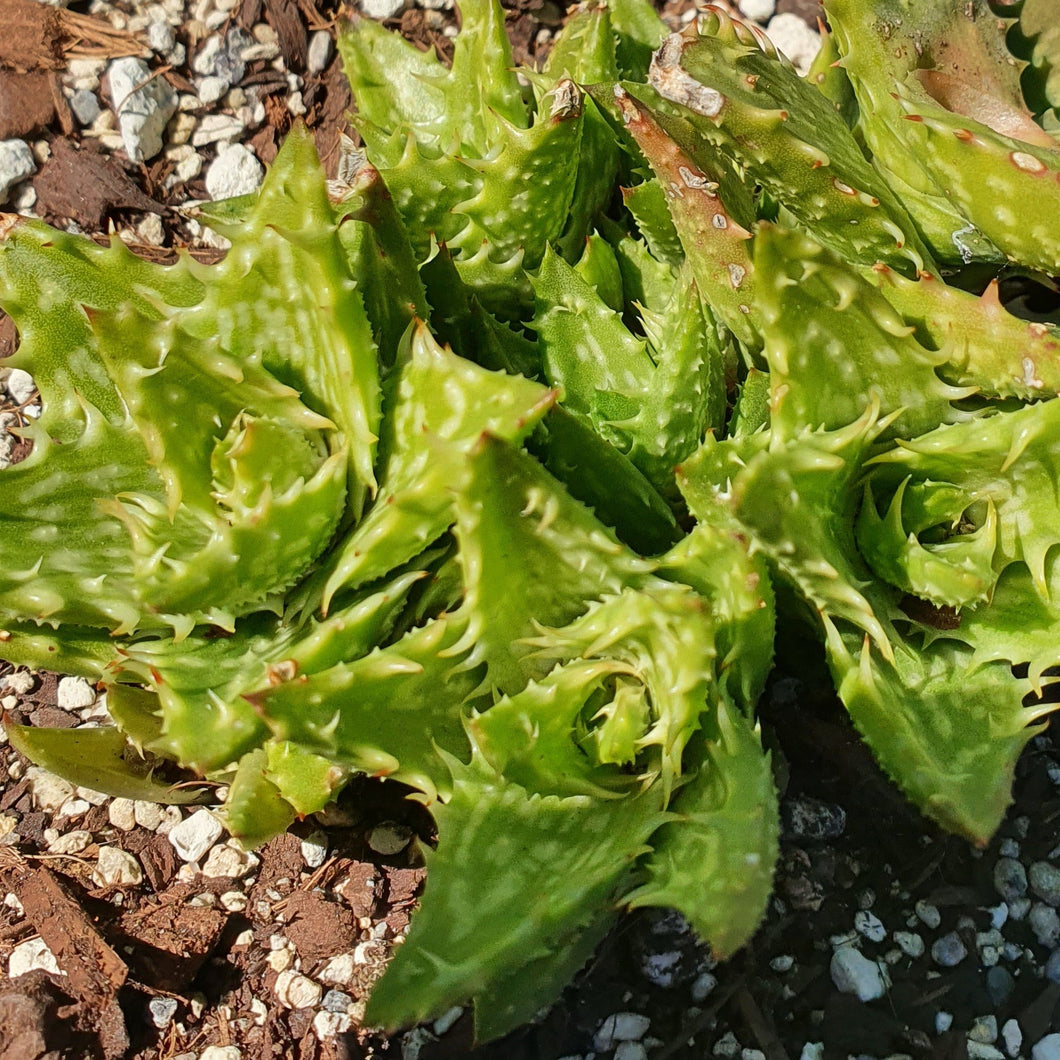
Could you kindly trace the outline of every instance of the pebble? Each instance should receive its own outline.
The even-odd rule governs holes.
[[[83,678],[66,676],[59,680],[57,690],[57,705],[62,709],[72,711],[83,709],[94,704],[97,697],[97,692],[88,681]]]
[[[996,1041],[998,1034],[997,1018],[994,1014],[976,1017],[967,1033],[967,1038],[971,1041],[990,1044]]]
[[[1055,908],[1037,901],[1030,909],[1027,920],[1039,944],[1050,949],[1055,948],[1060,942],[1060,916]]]
[[[322,831],[318,829],[301,841],[300,847],[302,857],[308,868],[313,869],[319,868],[326,860],[328,849],[327,835]]]
[[[740,1046],[732,1031],[727,1031],[714,1045],[712,1051],[714,1055],[730,1058],[734,1057],[740,1053]]]
[[[241,144],[230,144],[221,149],[207,171],[205,181],[207,191],[213,200],[220,200],[249,194],[257,190],[264,177],[264,168],[251,151]]]
[[[156,997],[149,1002],[149,1008],[152,1022],[156,1028],[162,1030],[166,1029],[175,1017],[178,1007],[178,1003],[174,998]]]
[[[1032,1060],[1060,1060],[1060,1033],[1052,1033],[1043,1037],[1032,1047],[1031,1054]]]
[[[776,0],[740,0],[739,9],[742,15],[746,18],[757,21],[766,22],[774,15],[776,8]]]
[[[923,901],[918,901],[915,905],[914,909],[915,913],[919,920],[932,930],[936,930],[941,924],[941,914],[936,906]]]
[[[1016,1019],[1010,1018],[1002,1025],[1000,1033],[1007,1055],[1012,1058],[1019,1056],[1023,1040],[1023,1035],[1019,1024]]]
[[[99,850],[96,867],[92,874],[92,880],[100,886],[136,886],[142,882],[143,876],[141,867],[134,855],[118,847],[110,846],[102,846]]]
[[[132,162],[141,162],[151,159],[162,150],[165,126],[177,110],[177,94],[163,76],[153,77],[149,68],[143,61],[134,57],[126,57],[112,61],[108,68],[110,93],[126,153]]]
[[[77,829],[58,836],[48,844],[48,852],[55,854],[75,855],[83,852],[93,841],[92,833],[83,829]]]
[[[823,1060],[824,1054],[824,1042],[806,1042],[803,1047],[800,1054],[799,1060]]]
[[[223,831],[221,823],[209,810],[200,808],[169,831],[168,838],[180,858],[186,862],[197,862],[220,837]]]
[[[779,51],[787,57],[801,74],[805,74],[820,48],[821,44],[820,34],[810,28],[801,17],[793,13],[788,12],[776,15],[770,20],[766,28],[767,34]]]
[[[887,936],[886,928],[876,915],[867,910],[859,910],[855,915],[854,920],[855,930],[864,937],[874,942],[882,942]]]
[[[29,671],[20,670],[6,676],[1,683],[3,687],[17,694],[25,694],[33,689],[36,682],[34,677]],[[13,382],[12,377],[18,369],[12,369],[4,379],[4,385],[9,394],[16,402],[21,403],[10,388],[15,385],[18,390],[22,385],[20,381]],[[28,377],[28,373],[22,372],[22,374]]]
[[[376,826],[370,833],[367,841],[369,846],[378,853],[389,856],[395,855],[406,848],[412,837],[412,831],[405,826],[393,823],[386,823]]]
[[[319,973],[319,978],[325,982],[340,985],[346,985],[351,982],[355,974],[357,966],[353,954],[349,953],[343,953],[329,959]]]
[[[1060,983],[1060,949],[1054,949],[1050,954],[1045,964],[1044,973],[1045,978],[1052,982]]]
[[[242,1052],[238,1046],[231,1045],[225,1046],[219,1046],[213,1045],[205,1048],[199,1055],[198,1060],[241,1060]]]
[[[249,874],[259,865],[259,857],[232,845],[227,844],[213,846],[202,869],[203,875],[209,878],[240,878]]]
[[[1000,857],[995,864],[993,874],[993,879],[995,890],[1006,902],[1010,902],[1026,894],[1028,882],[1026,869],[1019,860],[1009,857]]]
[[[791,955],[780,955],[771,959],[769,963],[770,967],[774,972],[781,973],[785,973],[791,970],[795,962],[795,958]]]
[[[137,799],[134,803],[134,816],[136,824],[150,831],[155,831],[162,822],[164,813],[163,807],[158,804]]]
[[[855,995],[863,1002],[875,1000],[883,996],[889,984],[889,980],[885,970],[876,962],[868,959],[852,945],[845,945],[838,948],[833,955],[830,964],[830,972],[833,983],[840,992]]]
[[[1060,904],[1060,869],[1048,862],[1039,861],[1032,864],[1029,871],[1029,885],[1033,894],[1049,905],[1054,907]]]
[[[599,1051],[606,1051],[614,1048],[618,1042],[631,1041],[638,1041],[646,1034],[651,1022],[650,1018],[639,1013],[623,1012],[608,1015],[595,1034],[593,1040],[594,1048]]]
[[[894,941],[900,948],[905,955],[915,959],[923,955],[925,951],[925,944],[923,938],[918,933],[903,931],[896,931],[894,934]]]
[[[97,119],[102,111],[100,101],[94,92],[86,88],[79,88],[74,91],[69,100],[71,110],[80,125],[89,126]]]
[[[86,800],[82,798],[76,798],[65,801],[56,814],[56,818],[69,817],[77,817],[89,811],[91,804]]]
[[[297,1009],[313,1007],[320,1002],[323,991],[319,984],[298,972],[290,969],[281,971],[274,986],[274,992],[281,1003],[288,1008]]]
[[[35,173],[37,165],[30,146],[23,140],[19,139],[0,140],[0,203],[5,202],[12,188]]]
[[[167,22],[160,20],[149,22],[146,33],[148,46],[159,55],[165,55],[170,52],[177,43],[175,29]]]
[[[192,146],[199,147],[209,144],[235,140],[244,134],[245,125],[235,117],[225,114],[212,114],[204,117],[198,124],[191,136]]]
[[[690,992],[692,998],[697,1004],[703,1001],[713,992],[717,985],[717,980],[716,976],[709,972],[703,972],[695,978],[691,985]]]
[[[346,1033],[351,1028],[353,1021],[350,1015],[345,1012],[320,1011],[314,1017],[312,1025],[315,1034],[318,1040],[325,1041]]]
[[[1005,1060],[1004,1054],[993,1045],[972,1040],[966,1041],[967,1054],[970,1060]]]
[[[796,797],[782,801],[782,815],[786,831],[796,838],[815,840],[822,840],[839,837],[845,831],[846,815],[842,807],[807,796]]]
[[[74,787],[68,782],[38,767],[30,767],[25,774],[35,807],[44,811],[57,812],[74,794]]]
[[[324,71],[331,56],[332,48],[332,39],[330,33],[326,30],[320,30],[315,32],[310,36],[307,54],[307,72],[311,74],[320,73]]]
[[[1015,986],[1014,978],[1008,970],[1000,966],[995,966],[988,969],[985,978],[987,992],[992,1003],[999,1007],[1005,1003],[1011,995]]]
[[[963,961],[967,955],[967,949],[957,932],[951,932],[936,940],[931,947],[931,957],[936,964],[942,967],[954,967]]]
[[[382,21],[388,19],[394,18],[404,10],[406,5],[406,0],[359,0],[359,5],[363,14],[370,18]]]
[[[949,1030],[953,1022],[953,1015],[945,1011],[941,1010],[936,1013],[935,1020],[935,1025],[936,1033],[940,1035]]]
[[[8,977],[13,979],[19,976],[38,969],[57,975],[61,974],[54,955],[43,940],[38,937],[24,942],[13,948],[9,956],[8,965]]]

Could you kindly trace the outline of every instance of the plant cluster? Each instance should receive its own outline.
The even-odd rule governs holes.
[[[809,76],[801,77],[758,30],[711,8],[682,34],[669,34],[647,0],[615,0],[574,10],[542,71],[515,70],[498,0],[465,0],[451,67],[365,19],[340,38],[363,149],[349,148],[329,185],[304,131],[292,132],[257,196],[202,206],[203,219],[232,242],[222,263],[160,266],[22,218],[7,217],[0,246],[0,303],[20,328],[15,364],[33,373],[44,401],[30,456],[0,479],[0,658],[99,681],[117,728],[54,731],[9,727],[11,741],[38,762],[106,792],[174,801],[205,797],[201,788],[170,787],[143,766],[160,757],[230,789],[223,812],[232,835],[255,845],[332,801],[355,772],[402,781],[428,804],[439,830],[421,909],[370,1001],[370,1022],[395,1028],[472,1001],[480,1040],[506,1033],[556,998],[624,907],[676,907],[722,956],[751,936],[768,902],[778,839],[777,793],[754,713],[772,665],[776,622],[818,636],[844,707],[894,783],[940,825],[983,843],[1005,812],[1016,757],[1048,707],[1041,696],[1060,657],[1060,331],[1002,305],[1003,285],[1029,291],[1060,271],[1060,43],[1045,0],[825,0],[831,31]]]

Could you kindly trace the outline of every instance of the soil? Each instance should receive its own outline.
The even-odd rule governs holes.
[[[761,1060],[907,1056],[920,1060],[996,1060],[1023,1055],[1060,1028],[1060,974],[1049,960],[1060,942],[1049,916],[1060,895],[998,890],[998,859],[1030,866],[1056,862],[1060,837],[1060,752],[1050,729],[1035,738],[1020,762],[1012,812],[987,850],[938,832],[908,805],[880,772],[836,703],[826,679],[802,660],[779,668],[763,708],[763,723],[783,791],[784,835],[772,910],[750,946],[720,965],[677,916],[663,912],[626,914],[561,1000],[535,1023],[498,1042],[474,1048],[469,1014],[456,1010],[437,1023],[388,1038],[363,1027],[364,1000],[406,930],[423,881],[422,852],[432,841],[430,817],[395,784],[355,780],[337,805],[246,857],[219,839],[204,857],[183,862],[167,834],[190,810],[158,812],[48,785],[10,746],[0,749],[0,968],[38,939],[48,952],[29,972],[0,979],[0,1059],[264,1060],[272,1057],[532,1060],[613,1055],[618,1060],[719,1057]],[[134,244],[148,216],[162,219],[162,240],[138,250],[162,261],[186,244],[207,261],[224,252],[202,243],[175,207],[207,196],[200,176],[174,182],[172,160],[133,164],[81,132],[59,87],[59,73],[79,54],[121,55],[131,41],[80,4],[66,10],[0,0],[0,139],[21,135],[46,145],[47,155],[33,181],[37,216],[99,236],[113,226]],[[306,69],[310,33],[335,25],[336,9],[307,0],[242,0],[230,14],[233,26],[271,25],[287,71],[303,75],[304,119],[332,171],[351,99],[336,58],[315,74]],[[98,708],[61,709],[56,675],[17,673],[0,663],[0,698],[13,720],[36,725],[82,724]],[[266,120],[246,135],[262,162],[270,162],[291,121],[288,77],[263,60],[248,64],[241,84],[264,91]],[[518,63],[540,62],[563,13],[552,0],[515,0],[508,13]],[[830,970],[834,951],[851,940],[889,972],[885,995],[869,1002],[837,989]],[[388,24],[421,45],[450,51],[452,12],[410,7]],[[782,0],[777,9],[816,19],[816,3]],[[187,64],[162,72],[180,90],[191,86]],[[0,356],[15,346],[9,321],[0,326]],[[664,9],[677,22],[690,3],[683,0]],[[106,859],[130,871],[105,874]]]

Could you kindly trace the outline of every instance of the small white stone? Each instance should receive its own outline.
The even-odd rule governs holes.
[[[157,20],[149,23],[146,34],[149,47],[158,54],[163,55],[171,50],[176,45],[176,36],[174,28],[167,21]]]
[[[740,1046],[732,1031],[727,1031],[714,1045],[711,1052],[715,1055],[727,1058],[732,1058],[740,1053]]]
[[[326,67],[330,58],[332,49],[332,41],[330,33],[326,30],[320,30],[313,33],[310,37],[307,55],[307,71],[311,74],[322,72]]]
[[[91,832],[83,829],[79,829],[58,836],[48,844],[48,852],[55,854],[75,855],[82,852],[92,843],[93,839]]]
[[[936,1012],[935,1023],[936,1033],[941,1035],[951,1028],[953,1021],[953,1015],[943,1010]]]
[[[169,831],[168,838],[180,858],[186,862],[197,862],[221,836],[223,829],[221,824],[213,813],[204,808],[196,811]]]
[[[392,823],[385,823],[374,827],[367,840],[369,846],[378,853],[389,856],[394,855],[405,849],[413,836],[411,830],[404,826]]]
[[[889,979],[885,970],[878,963],[867,958],[852,945],[838,947],[830,961],[830,973],[834,984],[840,992],[855,995],[864,1002],[878,999],[884,995],[889,984]]]
[[[917,917],[929,928],[933,930],[937,929],[941,924],[941,914],[937,907],[926,902],[922,901],[918,901],[914,908]]]
[[[821,44],[820,34],[810,28],[800,16],[789,12],[774,16],[767,25],[766,32],[778,50],[787,57],[801,74],[805,74],[820,48]]]
[[[638,1041],[621,1041],[617,1046],[613,1055],[614,1060],[646,1060],[647,1056],[647,1051],[644,1045]]]
[[[73,711],[82,709],[93,705],[97,697],[97,691],[84,678],[67,676],[60,679],[57,689],[57,704],[61,709]]]
[[[894,932],[894,941],[899,946],[903,953],[912,958],[917,958],[923,955],[925,951],[925,944],[923,938],[918,934],[912,932],[900,931]]]
[[[771,959],[769,963],[770,967],[774,972],[781,973],[786,973],[794,966],[795,960],[792,955],[780,955]]]
[[[319,1003],[323,994],[320,984],[293,970],[288,969],[280,973],[274,987],[274,991],[281,1004],[289,1008],[296,1009],[312,1007]]]
[[[774,15],[776,8],[776,0],[739,0],[739,10],[745,18],[765,23]]]
[[[1000,1033],[1007,1054],[1011,1059],[1019,1056],[1023,1040],[1023,1035],[1019,1024],[1016,1019],[1010,1018],[1002,1025]]]
[[[163,76],[152,76],[150,69],[143,61],[134,57],[124,57],[113,61],[107,69],[111,97],[127,155],[132,162],[139,162],[151,159],[162,150],[164,129],[177,108],[177,94]]]
[[[222,148],[208,170],[205,178],[206,188],[212,199],[220,200],[248,194],[256,191],[264,177],[264,168],[252,152],[241,144],[233,144]]]
[[[208,144],[234,140],[242,136],[245,130],[244,124],[234,117],[224,114],[211,114],[203,118],[191,136],[191,143],[197,148]]]
[[[8,963],[8,977],[12,979],[32,971],[39,969],[52,974],[61,974],[54,956],[42,939],[34,938],[20,944],[12,949]]]
[[[139,863],[134,855],[118,847],[110,846],[102,846],[99,850],[96,869],[92,872],[92,880],[100,886],[135,886],[142,882],[142,871]]]
[[[352,1020],[350,1014],[343,1012],[320,1011],[314,1017],[312,1024],[313,1029],[318,1039],[324,1041],[349,1031],[352,1025]]]
[[[1032,1060],[1060,1060],[1060,1033],[1052,1033],[1043,1037],[1032,1047],[1031,1054]]]
[[[77,817],[89,811],[91,805],[88,801],[81,798],[75,798],[65,801],[56,814],[56,818],[71,817]]]
[[[329,959],[319,973],[319,978],[328,984],[345,985],[350,983],[354,976],[357,966],[352,953],[343,953]]]
[[[256,855],[244,851],[233,845],[226,844],[213,847],[202,869],[203,875],[209,878],[240,878],[249,874],[258,866],[259,860]]]
[[[976,1017],[967,1033],[968,1040],[982,1043],[991,1044],[996,1041],[998,1034],[997,1017],[992,1014]]]
[[[228,79],[211,75],[201,79],[197,86],[197,94],[201,103],[208,105],[215,103],[223,97],[228,90],[229,86]]]
[[[824,1052],[824,1047],[823,1042],[806,1042],[801,1050],[799,1060],[823,1060]]]
[[[293,117],[298,117],[302,116],[307,112],[301,91],[294,91],[289,94],[287,100],[287,106],[288,110]]]
[[[134,818],[136,824],[150,831],[154,831],[162,821],[164,813],[162,806],[156,803],[140,800],[136,800],[134,804]]]
[[[979,1042],[974,1040],[968,1040],[966,1044],[967,1052],[969,1060],[1005,1060],[1004,1054],[992,1044]]]
[[[615,1044],[621,1041],[639,1041],[647,1031],[651,1022],[650,1018],[639,1013],[623,1012],[610,1015],[604,1020],[593,1039],[594,1048],[599,1051],[606,1051],[615,1047]]]
[[[360,7],[363,14],[370,18],[381,21],[393,18],[400,14],[405,8],[407,0],[360,0]]]
[[[294,961],[294,955],[291,949],[285,947],[270,951],[266,959],[270,967],[276,972],[283,973],[293,965]]]
[[[859,934],[873,942],[881,942],[886,938],[887,930],[877,916],[868,910],[860,910],[855,913],[854,921],[855,929]]]
[[[84,88],[79,88],[74,91],[69,100],[71,110],[80,125],[84,127],[90,126],[99,116],[102,110],[101,104],[94,91]]]
[[[0,140],[0,203],[5,202],[12,187],[36,173],[37,164],[30,146],[21,139]]]
[[[315,869],[320,867],[326,859],[328,850],[327,836],[322,830],[316,830],[300,843],[302,857],[309,869]]]
[[[223,908],[231,912],[239,912],[246,909],[248,902],[247,895],[240,891],[235,890],[226,892],[220,895],[220,903]]]
[[[36,391],[35,381],[29,373],[22,369],[15,368],[8,372],[5,382],[5,388],[14,402],[21,405],[30,402],[35,397]],[[21,679],[17,683],[9,682],[8,687],[12,687],[16,691],[26,692],[33,687],[33,679],[27,672],[21,672]],[[28,687],[23,687],[28,678],[29,683]]]
[[[717,978],[711,972],[703,972],[692,982],[690,992],[692,999],[698,1004],[705,1000],[713,991],[717,986]]]
[[[462,1015],[464,1010],[462,1006],[453,1006],[432,1023],[432,1032],[439,1037],[447,1033]]]
[[[26,772],[29,788],[35,807],[46,811],[57,812],[74,794],[74,787],[68,782],[38,767],[30,767]]]
[[[236,1045],[220,1046],[213,1045],[205,1048],[199,1055],[199,1060],[241,1060],[242,1054],[241,1049]]]

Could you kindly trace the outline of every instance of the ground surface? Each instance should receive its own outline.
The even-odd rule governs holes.
[[[472,1049],[469,1017],[458,1010],[432,1026],[386,1040],[362,1027],[364,999],[408,923],[423,877],[420,852],[431,841],[430,818],[390,786],[356,783],[324,818],[308,821],[249,857],[229,844],[207,810],[167,810],[72,789],[0,745],[0,1026],[0,1060],[88,1057],[201,1060],[391,1056],[427,1060],[458,1056],[546,1060],[568,1057],[739,1057],[743,1060],[906,1056],[949,1060],[1060,1054],[1060,916],[1060,756],[1049,732],[1035,740],[1021,762],[1013,811],[989,849],[979,852],[923,823],[880,774],[836,706],[824,679],[810,677],[799,653],[799,679],[777,674],[763,718],[784,788],[785,833],[773,909],[751,947],[719,966],[672,915],[625,917],[560,1003],[536,1024],[499,1043]],[[164,0],[157,4],[74,4],[66,14],[0,0],[0,142],[19,138],[32,148],[34,172],[11,185],[8,206],[96,236],[112,228],[144,253],[163,258],[188,242],[205,258],[224,250],[178,207],[210,196],[211,168],[230,145],[241,144],[266,165],[295,118],[306,121],[327,164],[334,165],[350,96],[328,40],[339,12],[307,0]],[[133,164],[108,104],[107,61],[151,41],[147,62],[178,94],[181,109],[166,128],[162,150]],[[17,721],[62,727],[99,721],[105,708],[86,684],[0,667],[0,704]],[[517,0],[509,21],[519,62],[540,59],[563,15],[554,0]],[[441,6],[391,6],[387,23],[419,43],[450,49],[455,15]],[[0,369],[0,428],[34,413],[35,394]],[[864,1001],[835,973],[853,952],[863,991],[881,995]],[[0,434],[0,464],[21,458],[24,445]],[[781,3],[779,9],[813,17],[814,4]],[[14,335],[0,321],[0,355]],[[677,23],[688,3],[665,9]]]

